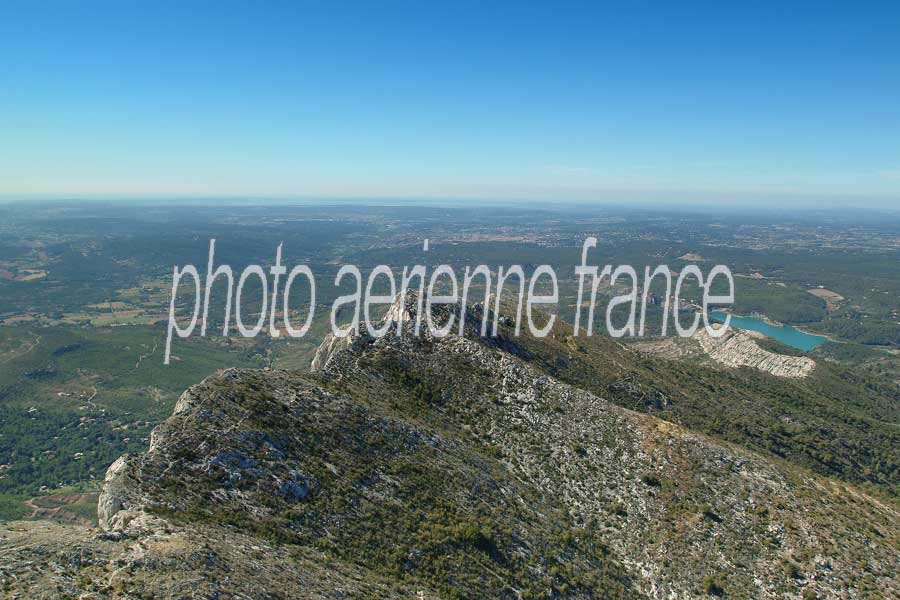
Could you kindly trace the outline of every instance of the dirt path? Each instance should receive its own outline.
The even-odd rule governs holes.
[[[152,356],[156,353],[158,346],[158,340],[154,338],[154,345],[152,350],[148,353],[146,353],[140,356],[134,366],[133,371],[138,369],[143,361],[144,360]]]
[[[25,518],[32,519],[62,521],[90,526],[94,526],[94,522],[68,510],[69,506],[82,503],[96,504],[96,494],[67,494],[63,495],[41,496],[26,499],[22,504],[32,512]],[[41,506],[38,502],[49,502],[56,503],[50,506]]]
[[[20,356],[31,352],[38,347],[42,339],[40,335],[33,333],[34,339],[30,342],[25,342],[18,348],[7,353],[7,355],[0,358],[0,363],[4,363],[9,362]],[[22,347],[27,345],[27,347],[23,352]]]

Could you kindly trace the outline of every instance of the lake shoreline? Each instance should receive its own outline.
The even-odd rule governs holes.
[[[803,352],[810,352],[831,338],[826,336],[808,332],[789,324],[777,323],[764,316],[749,316],[739,315],[726,310],[709,311],[709,318],[723,322],[728,316],[732,317],[730,327],[747,332],[754,332],[765,336]]]

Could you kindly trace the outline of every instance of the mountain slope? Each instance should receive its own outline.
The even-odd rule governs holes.
[[[30,598],[88,593],[98,597],[184,597],[189,589],[217,598],[414,597],[421,590],[427,598],[536,598],[697,597],[710,594],[741,598],[896,597],[900,519],[896,508],[853,487],[688,430],[650,415],[631,411],[547,375],[542,361],[518,340],[412,336],[408,326],[416,316],[414,298],[395,303],[387,319],[405,318],[404,336],[324,342],[310,374],[230,370],[208,379],[184,393],[172,417],[156,429],[148,453],[123,457],[109,469],[100,502],[101,540],[79,539],[70,529],[33,536],[29,542],[14,531],[2,533],[23,545],[3,554],[12,590]],[[58,570],[34,571],[34,556],[77,557]]]
[[[821,474],[870,487],[877,494],[900,498],[900,386],[873,379],[849,367],[822,360],[803,378],[780,377],[750,367],[728,368],[694,356],[693,347],[699,345],[695,339],[673,339],[663,342],[677,350],[668,354],[683,357],[673,360],[647,354],[606,337],[572,337],[570,326],[558,320],[549,336],[540,339],[525,335],[515,338],[509,328],[501,328],[501,337],[494,342],[533,366],[562,381],[583,388],[624,407],[651,413],[689,428],[764,454],[774,460],[791,462]]]

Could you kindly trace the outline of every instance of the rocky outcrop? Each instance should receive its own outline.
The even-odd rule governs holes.
[[[748,367],[760,370],[779,377],[800,378],[808,376],[816,366],[815,361],[808,357],[787,356],[765,350],[749,335],[731,328],[719,337],[714,337],[704,328],[700,328],[694,336],[702,349],[709,357],[718,363],[730,367]]]
[[[416,291],[409,291],[404,295],[398,294],[379,324],[378,329],[386,328],[385,336],[396,337],[404,335],[415,335],[423,339],[431,339],[430,331],[424,324],[417,321],[417,315],[420,315],[425,296],[420,296]],[[359,331],[349,331],[344,337],[339,337],[329,332],[318,347],[309,369],[313,372],[320,372],[328,366],[332,358],[343,350],[354,348],[358,349],[373,340],[361,326]],[[446,318],[447,308],[439,305],[433,312],[443,314]]]
[[[120,528],[120,524],[114,521],[115,517],[123,510],[125,501],[124,497],[127,493],[123,479],[123,476],[127,469],[127,456],[121,456],[107,469],[98,502],[98,522],[100,527],[107,531]]]
[[[326,367],[331,357],[339,351],[349,347],[353,343],[353,338],[349,336],[341,338],[337,337],[333,334],[329,333],[317,349],[310,366],[311,371],[320,371]]]

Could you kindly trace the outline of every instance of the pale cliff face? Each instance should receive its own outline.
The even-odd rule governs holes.
[[[769,351],[759,346],[757,339],[764,337],[760,334],[754,334],[730,328],[718,337],[712,337],[705,328],[701,327],[691,338],[667,338],[660,340],[643,341],[632,345],[635,349],[669,359],[682,361],[701,358],[706,362],[722,368],[750,368],[779,377],[799,379],[808,377],[816,367],[816,361],[810,357],[784,355]],[[721,328],[720,324],[714,324],[715,329]]]
[[[817,365],[812,358],[781,355],[765,350],[748,334],[731,328],[719,337],[713,337],[702,327],[697,332],[694,337],[710,358],[727,367],[751,367],[781,377],[800,378],[807,377]]]

